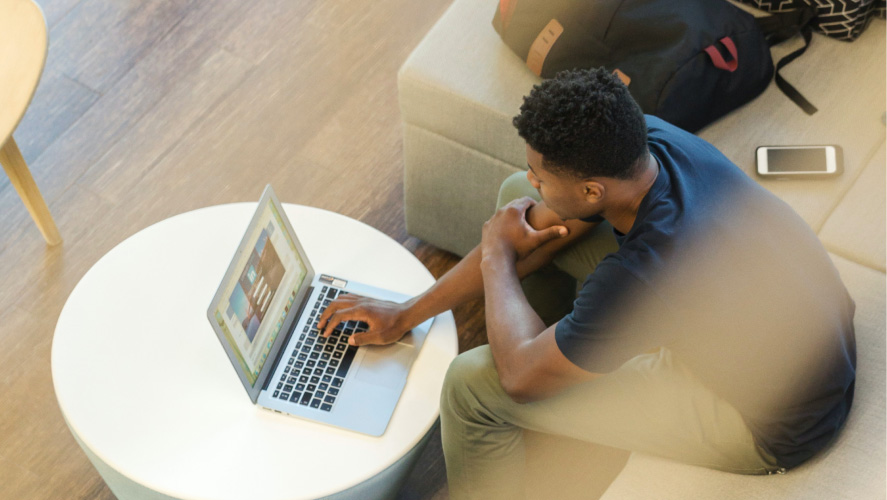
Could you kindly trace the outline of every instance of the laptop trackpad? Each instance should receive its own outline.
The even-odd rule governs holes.
[[[355,376],[357,380],[383,386],[396,386],[402,383],[403,378],[408,371],[414,354],[414,347],[401,344],[392,344],[384,346],[366,346],[367,351],[359,366],[359,370]]]

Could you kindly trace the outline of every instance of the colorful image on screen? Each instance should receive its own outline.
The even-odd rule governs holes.
[[[272,242],[269,241],[269,235],[275,229],[271,224],[262,232],[248,259],[247,263],[229,299],[229,316],[238,318],[250,342],[254,340],[259,327],[279,287],[285,271],[284,267]]]

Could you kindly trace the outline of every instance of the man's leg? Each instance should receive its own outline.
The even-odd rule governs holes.
[[[618,248],[609,223],[604,222],[581,239],[562,251],[555,259],[553,265],[549,265],[530,275],[522,280],[522,288],[531,305],[547,326],[558,321],[572,310],[572,304],[575,298],[576,284],[584,282],[587,275],[592,272],[602,258]],[[539,194],[531,185],[522,171],[507,177],[500,188],[496,208],[500,208],[513,200],[527,196],[539,201]]]
[[[450,366],[441,396],[441,422],[450,493],[453,498],[519,498],[523,497],[524,455],[523,429],[527,429],[654,455],[705,467],[745,474],[763,474],[776,468],[771,458],[763,458],[742,418],[733,407],[712,393],[665,349],[631,359],[618,370],[587,383],[579,384],[552,398],[528,404],[516,404],[502,390],[488,345],[461,354]]]

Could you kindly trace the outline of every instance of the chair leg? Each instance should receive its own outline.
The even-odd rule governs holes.
[[[10,136],[0,150],[0,161],[13,186],[19,195],[47,243],[51,246],[58,245],[62,240],[48,207],[45,202],[14,139]]]

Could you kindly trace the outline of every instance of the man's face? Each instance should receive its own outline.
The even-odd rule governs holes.
[[[565,174],[558,174],[543,168],[543,156],[527,144],[526,148],[528,168],[527,177],[532,186],[537,190],[545,204],[560,217],[565,220],[586,218],[599,213],[603,209],[594,197],[589,196],[588,187],[589,181],[579,180]]]

